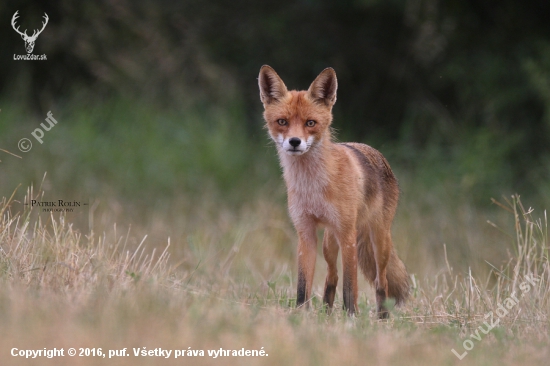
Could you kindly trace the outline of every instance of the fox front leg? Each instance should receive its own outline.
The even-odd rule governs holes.
[[[298,308],[304,305],[305,302],[305,308],[309,308],[309,299],[311,294],[316,258],[316,250],[317,242],[315,230],[315,225],[307,225],[306,227],[299,229],[298,260],[298,276],[297,299],[296,305]]]

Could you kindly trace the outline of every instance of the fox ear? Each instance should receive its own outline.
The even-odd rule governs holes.
[[[258,79],[259,83],[260,95],[261,100],[264,105],[272,103],[272,102],[281,100],[288,92],[287,88],[282,80],[275,71],[274,69],[267,65],[261,67]]]
[[[321,102],[330,107],[332,107],[336,101],[337,81],[335,70],[329,67],[323,70],[312,83],[308,89],[308,93],[312,99],[316,101]]]

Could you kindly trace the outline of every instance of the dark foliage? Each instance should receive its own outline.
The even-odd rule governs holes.
[[[207,1],[191,0],[179,1],[109,0],[82,2],[65,0],[36,2],[20,0],[0,5],[1,33],[4,51],[0,60],[0,91],[4,96],[22,100],[41,114],[51,105],[83,93],[100,99],[115,96],[143,99],[168,107],[180,104],[183,100],[208,106],[214,103],[245,103],[250,131],[257,131],[260,111],[256,77],[261,64],[272,65],[292,88],[305,88],[324,67],[334,66],[339,80],[336,127],[344,131],[344,136],[356,139],[377,138],[387,141],[404,141],[414,148],[421,148],[430,143],[449,145],[482,131],[506,146],[504,155],[520,175],[525,161],[538,157],[550,141],[550,47],[550,2],[542,0],[518,1],[430,0],[393,0]],[[15,10],[20,12],[22,29],[39,26],[43,12],[48,12],[50,23],[38,39],[35,54],[47,54],[47,62],[14,61],[12,54],[24,54],[23,41],[8,25]]]

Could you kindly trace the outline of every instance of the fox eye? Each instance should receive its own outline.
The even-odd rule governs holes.
[[[288,122],[284,119],[278,119],[277,121],[280,126],[286,126]]]
[[[312,127],[315,126],[316,122],[317,121],[312,120],[308,120],[306,123],[307,128],[308,127]]]

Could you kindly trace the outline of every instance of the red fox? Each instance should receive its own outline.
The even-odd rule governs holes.
[[[344,307],[351,316],[357,311],[357,267],[358,263],[365,277],[375,286],[378,317],[386,319],[389,315],[385,303],[387,297],[394,299],[397,305],[403,303],[409,294],[408,274],[403,263],[394,250],[391,235],[391,227],[398,200],[399,190],[397,181],[388,163],[381,153],[370,146],[358,143],[333,143],[331,130],[332,108],[336,101],[337,81],[335,70],[327,68],[321,72],[306,91],[289,91],[280,77],[270,66],[264,65],[259,72],[260,97],[264,107],[264,117],[269,134],[276,145],[287,188],[289,213],[299,236],[298,256],[297,307],[309,305],[316,259],[317,238],[316,229],[318,225],[324,226],[323,253],[328,266],[323,302],[328,305],[328,312],[332,309],[338,280],[337,265],[338,251],[342,249]]]

